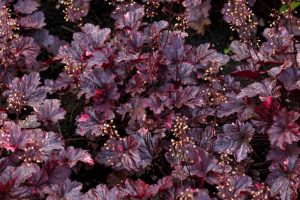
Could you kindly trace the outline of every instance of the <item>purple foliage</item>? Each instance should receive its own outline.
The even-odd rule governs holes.
[[[41,104],[35,105],[34,108],[35,113],[38,119],[44,122],[58,122],[58,120],[64,119],[64,117],[66,113],[61,107],[60,109],[60,101],[56,99],[47,99]]]
[[[17,12],[19,12],[23,14],[30,14],[37,10],[39,6],[39,3],[37,1],[33,0],[18,0],[16,4],[14,4],[14,10]]]
[[[50,25],[43,1],[33,0],[0,0],[0,199],[7,200],[59,200],[147,200],[163,199],[174,200],[182,199],[211,200],[220,199],[255,200],[270,199],[293,200],[299,198],[300,180],[300,127],[300,92],[300,57],[297,31],[292,29],[299,20],[296,16],[297,1],[284,0],[279,11],[273,10],[274,22],[268,28],[261,16],[255,16],[257,0],[227,0],[219,9],[225,23],[238,34],[229,41],[225,54],[215,50],[215,45],[208,43],[192,45],[190,41],[194,29],[204,35],[204,29],[215,20],[209,18],[215,7],[214,0],[172,0],[126,1],[117,0],[100,2],[108,8],[107,20],[112,20],[110,27],[104,27],[105,20],[99,19],[93,9],[95,2],[88,0],[61,0],[56,3],[56,12],[63,12],[65,20],[61,28],[71,32],[72,38],[60,35]]]

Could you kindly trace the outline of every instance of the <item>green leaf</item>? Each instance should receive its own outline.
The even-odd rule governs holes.
[[[279,9],[279,11],[281,14],[287,11],[289,10],[287,9],[289,9],[293,10],[300,6],[300,2],[296,1],[290,1],[292,2],[288,5],[289,4],[283,4]]]
[[[279,11],[281,14],[285,12],[289,9],[289,6],[287,4],[283,4],[279,9]]]
[[[292,9],[295,9],[300,6],[300,2],[294,1],[292,1],[290,5],[291,10]]]
[[[228,55],[230,53],[230,49],[228,48],[226,48],[222,51],[224,51],[224,54]]]

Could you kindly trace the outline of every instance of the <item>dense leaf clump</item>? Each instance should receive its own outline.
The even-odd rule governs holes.
[[[104,23],[106,19],[99,18],[93,7],[98,3],[88,0],[61,0],[55,3],[56,12],[61,13],[65,21],[60,22],[62,27],[71,33],[72,38],[57,33],[47,20],[45,4],[53,5],[53,1],[23,0],[0,0],[0,199],[7,200],[63,200],[95,200],[158,199],[177,200],[192,199],[199,200],[222,199],[240,200],[255,199],[272,199],[291,200],[298,199],[300,184],[300,129],[300,106],[299,102],[300,78],[300,47],[298,42],[300,23],[297,13],[299,2],[290,0],[274,1],[269,16],[255,14],[261,2],[253,0],[225,0],[221,6],[211,0],[160,0],[138,1],[115,0],[101,2],[108,10],[111,23]],[[223,53],[212,41],[194,44],[189,41],[192,35],[198,34],[201,39],[214,19],[210,19],[211,12],[217,12],[224,19],[221,23],[235,31]]]

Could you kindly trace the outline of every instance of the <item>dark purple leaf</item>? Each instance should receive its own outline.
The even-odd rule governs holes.
[[[20,19],[18,22],[21,27],[28,29],[39,29],[45,26],[46,24],[44,23],[45,19],[43,12],[39,11],[29,15],[28,15]]]
[[[62,139],[59,134],[52,132],[45,132],[40,129],[26,129],[28,130],[24,130],[23,134],[25,135],[23,141],[21,141],[18,148],[24,150],[23,154],[19,158],[25,161],[23,162],[30,162],[32,161],[41,162],[45,160],[50,157],[53,150],[62,150],[63,148],[63,144]]]
[[[288,112],[286,109],[282,109],[278,114],[274,116],[273,121],[274,119],[274,122],[270,129],[268,130],[269,138],[271,145],[279,147],[279,148],[284,150],[285,149],[287,144],[291,144],[292,142],[296,142],[300,140],[300,135],[299,126],[296,122],[296,120],[300,117],[300,113],[292,111]]]
[[[130,136],[123,138],[116,140],[118,139],[112,138],[114,139],[109,139],[101,149],[101,152],[97,155],[96,159],[100,164],[104,164],[104,165],[113,167],[113,168],[118,170],[123,169],[125,169],[129,171],[137,171],[142,168],[144,167],[139,150],[140,143],[134,136],[130,135]]]
[[[217,182],[216,177],[214,174],[215,171],[216,173],[218,163],[217,162],[217,161],[212,154],[211,156],[207,151],[200,149],[199,148],[198,155],[197,155],[193,155],[189,156],[194,162],[187,168],[190,174],[202,178],[202,179],[210,184],[214,184]],[[195,156],[199,157],[195,159],[193,159],[193,157],[195,158]],[[189,152],[189,153],[193,154],[193,152]]]
[[[262,101],[266,100],[267,97],[271,96],[275,99],[278,95],[279,86],[276,86],[276,81],[265,79],[262,83],[260,82],[256,82],[247,86],[248,87],[243,88],[239,94],[238,94],[237,98],[242,98],[246,96],[251,97],[255,97],[253,96],[259,95],[259,96]]]
[[[217,113],[218,117],[226,117],[238,112],[239,116],[250,116],[254,114],[254,112],[248,104],[242,99],[238,99],[235,94],[230,93],[226,95],[227,97],[227,101],[220,104],[219,108],[218,106],[218,111]],[[245,118],[243,117],[242,117],[243,119]]]
[[[148,199],[152,196],[156,195],[157,193],[172,187],[173,183],[171,177],[167,176],[169,177],[165,177],[162,179],[158,180],[158,183],[156,184],[150,185],[144,182],[143,180],[139,179],[136,181],[128,179],[125,180],[124,186],[121,190],[125,195],[131,199]]]
[[[192,188],[188,186],[184,186],[177,184],[163,192],[158,194],[157,196],[161,199],[173,200],[184,199],[191,199],[207,200],[211,200],[210,195],[209,197],[208,191],[209,190],[205,189]]]
[[[60,106],[60,101],[56,99],[46,99],[42,104],[38,104],[34,106],[34,110],[36,115],[38,119],[44,122],[54,122],[54,123],[58,122],[58,120],[64,119],[64,117],[66,113]]]
[[[171,103],[169,98],[165,96],[163,96],[152,94],[154,95],[150,95],[149,98],[145,99],[145,101],[146,107],[150,107],[148,108],[153,111],[154,114],[160,114],[165,108],[166,107],[171,108],[170,102]]]
[[[248,153],[252,151],[251,149],[250,142],[254,133],[255,129],[252,127],[250,123],[240,124],[239,123],[234,125],[230,124],[225,124],[223,128],[224,129],[224,133],[223,134],[219,134],[215,144],[215,150],[220,153],[224,153],[233,154],[238,162],[242,161],[243,160],[247,157],[247,153]]]
[[[300,146],[299,148],[296,142],[291,143],[293,144],[289,144],[287,145],[285,150],[283,150],[279,148],[276,147],[269,150],[267,157],[267,160],[277,161],[281,161],[280,162],[285,160],[289,158],[287,157],[294,157],[300,154]]]
[[[104,55],[106,54],[100,51],[95,51],[91,53],[91,57],[88,60],[87,66],[90,67],[99,67],[104,66],[102,65],[109,62],[107,55]]]
[[[294,67],[292,67],[283,71],[278,77],[278,78],[283,84],[285,89],[289,91],[296,90],[296,89],[300,90],[300,70]]]
[[[7,122],[4,122],[3,126],[0,130],[0,143],[1,147],[11,151],[15,151],[24,140],[26,135],[22,132],[20,127],[16,124],[13,122],[5,121]]]
[[[69,146],[65,151],[63,151],[60,153],[63,158],[63,161],[67,163],[70,167],[74,167],[79,161],[85,163],[89,164],[90,165],[94,165],[94,162],[90,154],[87,150],[85,150],[78,148],[74,148],[73,146]]]
[[[154,194],[158,194],[156,193],[161,192],[167,189],[172,187],[173,185],[173,180],[172,176],[167,176],[161,179],[159,179],[157,183],[153,185],[150,185],[149,189],[150,193]]]
[[[192,108],[198,107],[202,107],[204,104],[203,94],[201,92],[200,88],[195,86],[188,86],[184,88],[181,87],[171,94],[171,98],[175,107],[180,108],[184,105],[189,107]]]
[[[265,29],[263,34],[267,41],[262,44],[261,47],[260,51],[264,53],[264,54],[271,55],[282,52],[286,52],[292,48],[293,41],[293,35],[288,32],[286,28],[281,26],[278,29],[274,28],[267,28]]]
[[[282,200],[288,200],[297,199],[297,189],[299,189],[299,185],[300,183],[299,179],[300,171],[299,173],[300,161],[298,157],[297,159],[298,155],[297,157],[289,157],[285,160],[282,162],[273,164],[268,168],[271,172],[268,177],[267,180],[271,188],[270,192],[272,197],[279,195]]]
[[[82,30],[85,35],[83,35],[81,36],[88,39],[88,40],[84,42],[89,42],[86,44],[93,45],[90,47],[98,48],[104,45],[105,41],[109,38],[111,30],[108,28],[100,29],[99,26],[96,26],[92,24],[85,24],[82,28]],[[77,39],[75,35],[74,37],[75,41]],[[80,35],[78,35],[78,40],[80,37]]]
[[[29,163],[31,164],[22,165],[18,167],[15,168],[10,166],[5,169],[4,172],[1,173],[0,178],[0,186],[1,190],[0,197],[2,197],[9,200],[20,199],[29,199],[38,197],[41,198],[41,197],[38,193],[35,183],[33,181],[32,177],[37,176],[39,176],[41,172],[39,166],[33,163]]]
[[[38,45],[35,43],[33,38],[29,37],[20,37],[18,38],[13,40],[12,42],[11,49],[12,47],[12,52],[17,60],[25,59],[25,65],[28,66],[29,66],[35,63],[36,62],[36,58],[39,54],[40,53],[40,49]]]
[[[90,0],[72,0],[71,2],[67,3],[65,10],[66,14],[65,19],[68,21],[72,22],[76,22],[82,20],[82,17],[86,16],[88,14],[90,7]]]
[[[17,12],[24,14],[30,14],[38,9],[39,5],[39,3],[34,0],[18,0],[16,4],[14,4],[14,10]]]
[[[183,62],[180,66],[179,64],[178,69],[177,76],[173,78],[175,82],[176,81],[181,81],[183,85],[184,84],[186,85],[190,84],[194,84],[196,83],[196,79],[194,75],[194,72],[195,68],[192,64]],[[172,71],[171,69],[170,71]]]
[[[248,193],[249,195],[252,190],[251,189],[252,181],[251,177],[244,175],[236,175],[232,177],[225,177],[225,180],[222,186],[218,186],[218,192],[219,190],[218,196],[222,199],[228,199],[232,198],[239,199],[246,199],[246,194]]]
[[[141,5],[137,4],[131,4],[127,5],[123,4],[118,4],[117,7],[116,12],[114,12],[111,16],[114,20],[115,18],[115,24],[116,28],[121,29],[128,29],[135,30],[139,28],[141,24],[141,21],[143,17],[144,13],[144,9]],[[125,10],[122,10],[122,8],[125,8]]]
[[[96,69],[90,73],[83,76],[82,75],[80,88],[81,90],[78,95],[80,96],[84,94],[85,94],[86,98],[96,97],[101,101],[105,101],[102,103],[106,103],[105,100],[108,101],[117,100],[119,96],[116,85],[114,81],[115,76],[111,72],[98,69]]]
[[[114,187],[111,189],[109,189],[106,185],[102,184],[99,184],[96,188],[90,189],[84,196],[82,200],[119,200],[124,198],[125,196],[125,194],[121,191],[118,188]]]
[[[104,133],[102,129],[102,126],[107,122],[105,121],[109,120],[113,119],[114,116],[113,113],[108,113],[110,112],[105,113],[101,112],[97,112],[96,110],[91,107],[87,107],[84,113],[80,115],[80,116],[77,120],[77,126],[76,133],[82,136],[95,137],[97,137],[103,135]]]
[[[60,73],[58,78],[56,80],[48,79],[45,80],[45,85],[51,94],[57,91],[61,91],[65,90],[71,85],[72,81],[70,77],[64,72],[63,72],[61,73]]]
[[[117,109],[117,113],[118,113],[123,116],[122,117],[124,120],[125,115],[128,113],[129,116],[131,121],[135,121],[135,120],[140,122],[145,120],[146,118],[146,112],[145,107],[146,109],[147,105],[144,99],[140,99],[136,97],[136,98],[131,99],[130,103],[127,103],[122,105]]]
[[[37,29],[39,30],[35,30],[32,36],[37,43],[43,48],[47,50],[47,51],[53,55],[57,55],[58,52],[60,47],[61,46],[65,45],[65,42],[61,40],[57,37],[49,34],[49,31],[45,29]]]
[[[245,70],[243,71],[237,71],[230,74],[231,76],[236,77],[240,77],[254,79],[261,75],[262,74],[264,74],[264,72],[257,71]]]
[[[82,184],[76,181],[73,181],[73,183],[70,179],[66,179],[63,183],[61,183],[58,185],[51,185],[44,188],[43,190],[47,195],[48,193],[47,200],[55,200],[60,199],[69,200],[82,199],[83,196],[81,192],[80,191],[82,188]]]
[[[231,51],[234,55],[231,58],[236,61],[240,61],[249,59],[251,55],[250,54],[250,50],[248,45],[237,40],[233,40],[235,41],[232,41],[229,47]]]
[[[69,178],[71,174],[71,171],[68,165],[64,164],[60,164],[57,160],[53,159],[49,159],[44,165],[42,169],[43,173],[47,174],[47,175],[49,178],[48,182],[51,184],[55,184],[58,185],[60,184]]]

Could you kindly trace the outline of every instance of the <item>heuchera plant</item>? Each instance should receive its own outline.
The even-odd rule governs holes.
[[[300,47],[298,42],[300,21],[297,17],[298,1],[285,0],[279,1],[281,8],[271,10],[272,23],[267,27],[255,13],[255,0],[225,0],[220,11],[224,21],[236,34],[225,54],[217,51],[209,42],[193,46],[188,42],[191,33],[204,33],[205,28],[213,22],[209,17],[214,2],[209,0],[160,0],[138,1],[113,0],[101,3],[112,10],[110,14],[112,25],[105,27],[89,16],[93,1],[87,0],[63,0],[57,2],[57,7],[69,25],[76,27],[69,42],[63,40],[61,34],[54,35],[47,23],[47,17],[44,13],[44,1],[32,0],[0,0],[0,199],[7,200],[144,200],[148,199],[187,200],[223,200],[271,199],[294,200],[299,198],[300,178],[300,129],[299,93],[300,87]],[[70,125],[71,129],[61,128],[62,121]],[[156,15],[163,10],[162,16]],[[78,104],[70,105],[73,100]]]

